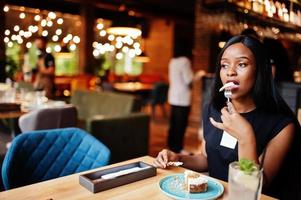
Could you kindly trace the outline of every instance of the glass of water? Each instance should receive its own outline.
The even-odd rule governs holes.
[[[229,188],[229,200],[259,200],[260,198],[262,186],[263,176],[263,171],[258,165],[254,165],[254,169],[250,172],[242,171],[238,162],[232,162],[229,166],[228,186]]]

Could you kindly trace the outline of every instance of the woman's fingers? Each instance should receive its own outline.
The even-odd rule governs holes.
[[[224,130],[224,126],[223,123],[216,122],[212,117],[208,118],[210,119],[210,121],[214,127],[215,126],[217,128]]]
[[[162,158],[158,156],[154,161],[153,163],[155,167],[162,168],[166,168],[166,164],[163,162]]]
[[[161,151],[162,158],[164,163],[167,163],[169,161],[168,156],[168,150],[164,149],[165,150]]]
[[[157,159],[153,161],[153,165],[158,168],[165,168],[163,164],[162,166],[162,162],[161,164]]]
[[[168,160],[169,162],[168,154],[168,150],[165,149],[160,152],[159,153],[155,161],[154,160],[154,165],[157,167],[162,168],[166,168],[167,166]]]
[[[231,114],[237,113],[237,111],[233,104],[230,102],[228,102],[227,105],[229,110],[231,110]]]

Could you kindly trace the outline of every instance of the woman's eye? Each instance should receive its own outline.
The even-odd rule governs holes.
[[[240,63],[237,65],[241,68],[243,68],[247,66],[247,64],[245,63]]]
[[[228,67],[228,65],[226,64],[221,64],[221,68],[223,68],[227,69]]]

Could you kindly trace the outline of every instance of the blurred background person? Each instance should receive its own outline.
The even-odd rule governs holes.
[[[34,82],[34,86],[36,90],[45,90],[47,99],[48,98],[53,98],[55,89],[54,79],[55,77],[55,62],[54,58],[51,54],[46,52],[47,40],[47,38],[41,36],[36,39],[35,44],[38,49],[38,59],[36,65],[36,77]]]
[[[273,39],[269,38],[264,38],[263,43],[270,59],[270,62],[272,66],[272,71],[274,79],[277,83],[284,82],[282,81],[289,82],[293,82],[294,80],[293,75],[293,71],[290,65],[290,63],[288,53],[286,49],[280,41],[278,40]]]
[[[29,58],[29,52],[27,51],[24,55],[24,62],[22,68],[23,78],[25,82],[31,82],[33,81],[32,76],[32,69],[30,65]]]
[[[168,102],[171,106],[171,111],[169,124],[168,137],[168,148],[175,152],[188,153],[183,150],[184,138],[189,116],[191,103],[191,90],[193,81],[200,80],[200,77],[204,75],[205,71],[201,70],[197,72],[195,76],[192,70],[191,65],[190,56],[191,58],[191,50],[184,44],[178,44],[175,49],[173,58],[169,61],[169,81]]]

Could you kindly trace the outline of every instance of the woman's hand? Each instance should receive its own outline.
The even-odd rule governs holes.
[[[161,150],[153,163],[155,167],[161,168],[165,168],[167,167],[167,163],[171,161],[175,162],[178,161],[179,161],[179,155],[169,150],[165,149]]]
[[[224,107],[221,111],[221,123],[217,122],[212,118],[210,116],[210,121],[212,124],[214,126],[225,131],[234,137],[240,142],[246,142],[250,140],[250,139],[254,139],[254,136],[253,129],[250,123],[243,117],[239,114],[231,102],[228,103],[228,108]],[[229,109],[231,112],[227,111]]]

